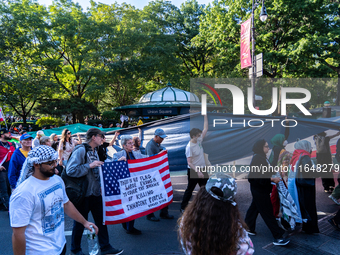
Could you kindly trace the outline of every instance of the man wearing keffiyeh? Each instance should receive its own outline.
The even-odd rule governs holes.
[[[69,200],[66,193],[64,184],[61,178],[55,174],[55,169],[57,165],[57,154],[54,149],[46,145],[42,145],[33,149],[29,152],[24,164],[15,190],[10,199],[10,221],[13,232],[13,254],[35,254],[39,255],[48,254],[53,254],[57,255],[66,253],[66,242],[64,230],[64,211],[70,217],[78,222],[91,231],[92,226],[98,234],[98,229],[96,225],[88,221],[83,217]]]

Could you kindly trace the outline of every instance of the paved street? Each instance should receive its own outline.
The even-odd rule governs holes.
[[[142,236],[133,236],[126,234],[121,225],[109,226],[110,239],[113,246],[125,249],[124,255],[141,255],[182,254],[177,238],[176,227],[176,221],[180,215],[179,211],[180,205],[179,205],[187,183],[185,171],[172,173],[171,175],[174,192],[174,201],[170,208],[169,212],[175,216],[175,220],[162,220],[159,222],[153,222],[147,221],[145,217],[136,220],[135,227],[143,231]],[[319,225],[321,233],[316,235],[312,235],[300,234],[292,238],[292,242],[288,245],[284,247],[278,247],[271,245],[272,237],[268,229],[259,215],[256,228],[258,235],[252,238],[255,246],[255,254],[283,254],[311,254],[315,255],[320,254],[339,254],[340,246],[340,231],[334,231],[327,221],[330,216],[339,209],[327,196],[323,191],[320,178],[317,181],[317,206],[319,218]],[[0,240],[0,255],[12,254],[11,235],[12,232],[9,223],[7,212],[0,212],[0,225],[1,229]],[[249,182],[245,179],[238,179],[238,193],[236,198],[243,217],[251,201],[251,195],[249,189]],[[72,221],[66,216],[65,227],[67,238],[67,254],[70,254],[70,244],[71,240],[70,235],[72,227]],[[83,237],[83,251],[87,253],[87,240]]]

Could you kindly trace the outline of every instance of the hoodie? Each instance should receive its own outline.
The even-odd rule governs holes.
[[[11,186],[13,189],[15,188],[20,175],[21,170],[24,162],[25,162],[26,158],[20,150],[20,148],[19,148],[15,150],[11,158],[9,166],[8,176],[9,182]]]

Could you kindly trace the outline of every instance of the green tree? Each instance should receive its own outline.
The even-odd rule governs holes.
[[[79,4],[75,4],[71,1],[63,0],[53,2],[49,9],[49,13],[45,18],[44,30],[36,31],[38,39],[37,47],[39,48],[41,57],[40,62],[51,75],[58,86],[59,95],[57,97],[72,101],[77,100],[80,102],[89,98],[91,94],[103,91],[103,86],[100,82],[99,78],[103,73],[103,66],[102,55],[99,49],[99,42],[102,37],[102,29],[89,13],[83,12]],[[80,108],[65,108],[65,113],[73,113],[73,119],[83,123],[84,119],[84,113],[82,104],[76,104]]]
[[[170,78],[173,73],[168,70],[175,66],[178,62],[173,53],[175,46],[172,34],[165,34],[164,27],[161,27],[153,21],[159,8],[163,11],[162,3],[157,3],[155,12],[151,7],[146,10],[139,10],[130,5],[124,4],[120,5],[114,4],[110,6],[103,4],[96,4],[92,2],[91,15],[96,21],[104,27],[104,35],[100,42],[100,46],[105,73],[99,80],[106,85],[105,94],[107,95],[100,100],[107,106],[112,107],[134,103],[141,95],[147,92],[152,88],[157,87],[161,82],[165,83]],[[167,8],[173,7],[166,3]],[[154,2],[149,4],[153,6]]]
[[[39,113],[52,115],[53,116],[61,117],[65,115],[68,111],[69,112],[76,114],[80,114],[80,110],[81,111],[83,116],[90,115],[95,114],[93,115],[98,115],[100,114],[98,110],[95,105],[91,102],[85,100],[85,99],[72,98],[70,99],[52,99],[40,100],[39,104],[36,108],[36,109]],[[68,108],[67,112],[64,110]]]
[[[26,119],[39,99],[43,98],[54,84],[50,81],[50,77],[42,67],[36,64],[37,60],[36,48],[34,48],[34,42],[36,39],[28,24],[35,23],[39,25],[45,13],[46,13],[43,7],[26,0],[19,2],[15,1],[6,6],[2,1],[0,8],[0,32],[2,36],[0,40],[0,91],[3,103],[9,105],[17,114],[23,118],[23,122],[26,123]]]
[[[263,67],[264,77],[275,78],[329,77],[330,71],[317,56],[316,51],[327,52],[324,47],[318,48],[322,42],[319,37],[322,29],[325,34],[329,28],[326,21],[321,22],[324,18],[327,11],[329,13],[327,1],[320,0],[316,1],[302,0],[304,1],[290,1],[276,0],[265,2],[268,14],[268,18],[264,23],[259,20],[260,7],[255,10],[255,26],[256,50],[255,54],[264,53],[264,60]],[[242,0],[238,1],[226,0],[222,0],[214,3],[206,8],[200,24],[200,32],[193,40],[199,40],[206,41],[208,46],[213,45],[214,49],[210,62],[213,66],[212,77],[248,77],[248,69],[240,70],[240,24],[251,17],[251,1]],[[323,96],[328,94],[330,88],[323,83],[322,92]],[[333,34],[329,34],[327,47],[331,45],[331,38],[337,36],[333,27]],[[311,102],[316,103],[314,95]],[[320,42],[317,46],[316,42]],[[263,98],[271,98],[266,96]]]

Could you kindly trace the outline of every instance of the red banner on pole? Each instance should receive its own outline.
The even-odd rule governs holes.
[[[252,66],[251,54],[250,47],[250,38],[251,22],[251,18],[241,24],[241,40],[240,51],[241,65],[241,69]]]
[[[4,121],[4,116],[2,112],[2,108],[0,108],[0,121]]]

